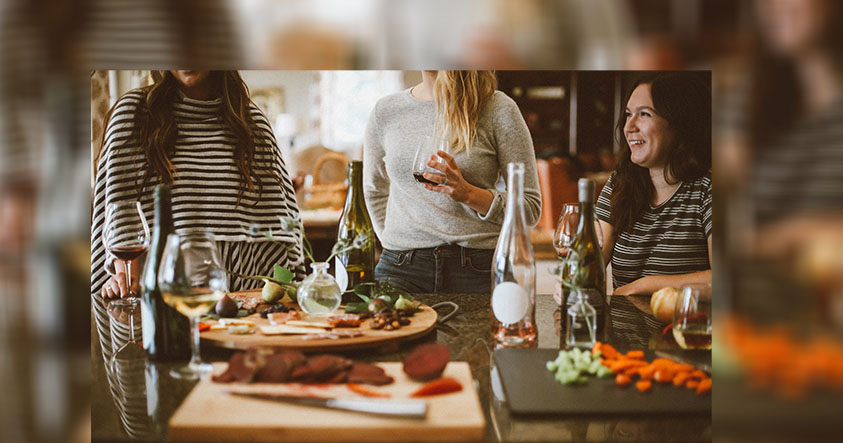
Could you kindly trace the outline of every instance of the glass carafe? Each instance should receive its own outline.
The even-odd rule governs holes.
[[[305,313],[313,315],[330,315],[338,308],[341,302],[341,291],[335,279],[328,272],[329,263],[323,262],[313,262],[311,265],[313,272],[303,280],[298,289],[297,294],[297,300],[299,305]]]
[[[566,347],[570,349],[577,347],[584,349],[592,349],[596,341],[596,336],[597,318],[595,310],[588,301],[588,297],[586,297],[580,289],[575,289],[571,295],[573,302],[568,308],[566,314],[565,343]]]

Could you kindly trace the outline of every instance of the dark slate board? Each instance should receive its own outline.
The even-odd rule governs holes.
[[[711,395],[698,396],[695,391],[654,382],[651,390],[645,394],[637,391],[633,384],[625,388],[616,387],[613,377],[599,379],[590,375],[587,383],[580,385],[560,385],[546,367],[546,362],[556,358],[559,351],[555,349],[501,349],[495,351],[494,358],[511,413],[517,415],[604,414],[711,415]],[[649,350],[645,357],[650,361],[655,357]]]

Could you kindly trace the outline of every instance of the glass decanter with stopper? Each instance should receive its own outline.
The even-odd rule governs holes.
[[[330,315],[340,306],[342,293],[334,277],[328,273],[329,263],[323,262],[314,262],[310,264],[313,272],[303,280],[298,289],[297,294],[297,300],[299,305],[305,313],[312,315]]]

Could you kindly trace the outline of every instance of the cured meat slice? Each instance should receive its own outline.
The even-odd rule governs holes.
[[[273,354],[266,357],[264,365],[256,372],[254,379],[257,382],[285,382],[289,380],[291,372],[297,367],[305,363],[306,359],[300,352],[288,351],[277,354]]]
[[[384,385],[392,383],[394,381],[392,377],[388,376],[382,368],[368,363],[355,362],[352,366],[347,378],[348,383],[368,384],[373,385]]]
[[[428,343],[417,347],[407,355],[403,361],[403,370],[411,379],[424,381],[433,379],[438,377],[442,374],[450,359],[450,352],[446,345],[434,343]]]

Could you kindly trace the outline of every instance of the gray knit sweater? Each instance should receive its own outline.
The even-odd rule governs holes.
[[[464,179],[474,185],[492,192],[495,200],[486,214],[481,214],[443,194],[427,190],[413,178],[411,169],[415,151],[421,137],[432,134],[436,110],[434,102],[415,99],[408,89],[379,99],[370,116],[366,130],[364,146],[364,190],[367,207],[377,234],[384,248],[398,250],[433,247],[446,244],[456,244],[470,248],[494,249],[504,219],[506,195],[494,188],[500,172],[506,179],[506,165],[511,162],[525,163],[524,202],[527,225],[534,226],[540,218],[541,202],[534,149],[528,129],[515,102],[501,91],[496,91],[483,110],[477,126],[477,136],[469,155],[464,148],[454,156]]]

